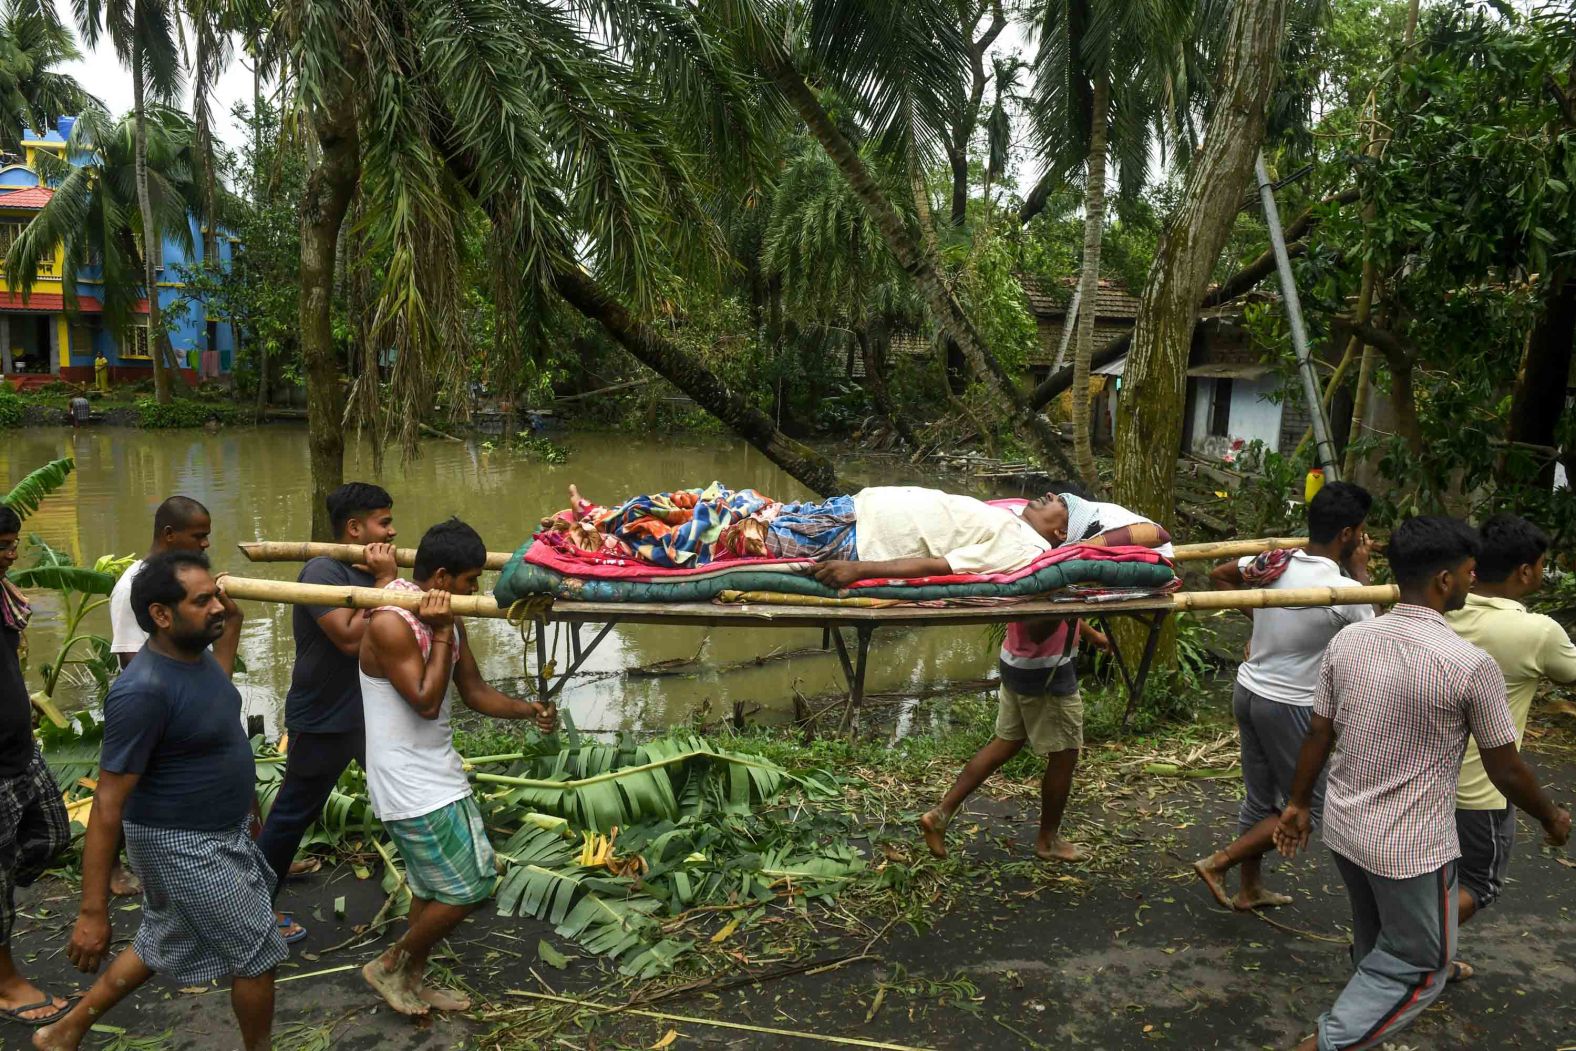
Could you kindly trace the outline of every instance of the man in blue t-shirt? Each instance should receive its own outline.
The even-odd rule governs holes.
[[[64,1019],[38,1031],[35,1047],[74,1051],[92,1023],[157,972],[185,987],[228,977],[245,1051],[265,1051],[270,1047],[275,968],[288,954],[271,910],[272,875],[249,833],[256,767],[241,721],[241,697],[231,682],[242,614],[219,590],[204,555],[174,550],[148,559],[132,586],[131,605],[150,639],[110,688],[106,701],[101,773],[83,853],[82,903],[67,955],[83,972],[96,973],[111,944],[109,876],[118,837],[124,832],[127,854],[143,885],[143,919],[130,948],[120,954]]]
[[[364,611],[330,606],[296,605],[291,615],[297,656],[286,702],[286,726],[289,738],[285,776],[257,842],[275,875],[275,897],[283,886],[305,830],[319,817],[337,782],[353,759],[365,770],[364,724],[357,663],[361,640],[368,619]],[[397,577],[391,495],[379,486],[353,481],[334,489],[325,500],[337,543],[366,546],[366,565],[353,565],[321,556],[306,563],[298,579],[303,583],[338,586],[385,587]],[[302,940],[308,934],[290,915],[275,914],[287,944]]]

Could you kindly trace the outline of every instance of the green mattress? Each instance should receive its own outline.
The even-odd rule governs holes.
[[[839,593],[802,574],[744,567],[699,578],[664,581],[638,581],[568,576],[522,559],[529,543],[514,554],[502,570],[493,594],[500,606],[507,607],[519,600],[545,594],[560,599],[591,602],[707,602],[723,590],[766,591],[837,598]],[[941,585],[860,587],[844,594],[867,597],[918,601],[954,598],[989,597],[1018,597],[1050,593],[1075,584],[1138,589],[1163,587],[1175,578],[1171,567],[1161,564],[1096,560],[1071,560],[1048,566],[1010,583],[973,583]]]

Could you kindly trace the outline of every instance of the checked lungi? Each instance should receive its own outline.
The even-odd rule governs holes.
[[[15,917],[14,888],[30,886],[70,843],[70,823],[59,788],[35,743],[32,758],[26,770],[14,777],[0,779],[0,946],[9,946]]]
[[[271,970],[289,955],[272,910],[273,874],[249,833],[250,816],[232,829],[218,832],[171,829],[124,822],[128,861],[143,883],[143,918],[132,947],[150,969],[187,986],[229,977],[255,978]]]

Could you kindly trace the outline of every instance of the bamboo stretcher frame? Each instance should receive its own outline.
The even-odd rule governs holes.
[[[841,724],[845,729],[858,719],[864,700],[869,651],[876,628],[897,626],[910,628],[979,625],[1031,619],[1093,620],[1111,641],[1111,655],[1128,694],[1121,723],[1126,726],[1145,688],[1166,616],[1176,611],[1395,602],[1394,586],[1364,587],[1176,593],[1134,598],[1046,599],[989,606],[928,607],[906,606],[872,608],[750,603],[720,605],[712,602],[641,603],[629,602],[602,603],[547,599],[526,610],[534,626],[536,699],[551,703],[618,623],[688,626],[821,628],[823,650],[835,649],[848,691]],[[350,586],[340,587],[220,575],[232,598],[370,609],[387,604],[414,610],[420,603],[420,593]],[[237,545],[252,562],[297,561],[326,556],[350,563],[364,560],[364,547],[355,545],[259,541]],[[1177,547],[1176,561],[1234,557],[1305,544],[1306,538],[1268,538]],[[1110,626],[1113,618],[1133,618],[1147,629],[1137,667],[1131,666]],[[490,596],[455,596],[451,606],[456,615],[501,619],[510,617]],[[570,663],[558,673],[548,649],[546,628],[554,623],[568,626]],[[508,554],[488,552],[488,568],[501,568]],[[403,565],[414,564],[414,550],[399,549],[395,560]],[[581,628],[588,624],[602,625],[588,643],[582,639]],[[843,629],[853,630],[852,653]]]

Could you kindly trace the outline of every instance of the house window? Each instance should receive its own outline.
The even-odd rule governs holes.
[[[1209,411],[1208,430],[1209,435],[1219,437],[1229,437],[1230,409],[1232,398],[1233,380],[1221,378],[1215,380],[1213,393]]]
[[[219,349],[218,344],[218,338],[219,322],[210,318],[206,323],[206,351],[215,352]]]
[[[122,349],[122,358],[128,360],[146,360],[151,362],[151,355],[149,349],[149,331],[147,325],[133,325],[128,331],[128,338]]]
[[[0,265],[3,265],[4,256],[9,253],[10,249],[22,231],[24,224],[16,222],[0,222]]]

